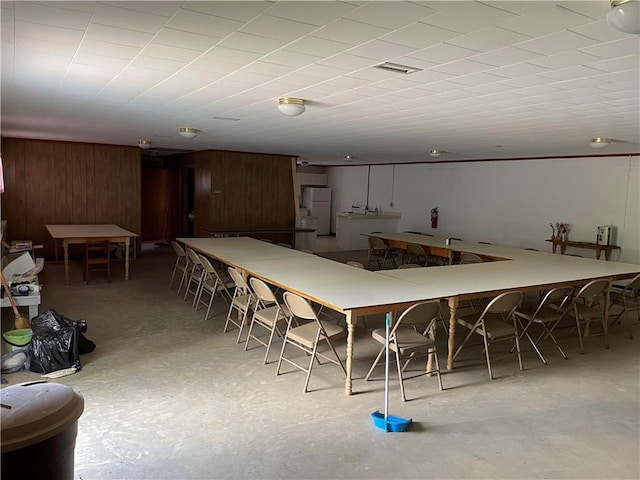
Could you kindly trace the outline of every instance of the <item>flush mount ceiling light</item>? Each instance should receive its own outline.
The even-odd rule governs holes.
[[[301,114],[305,111],[305,103],[303,99],[295,98],[290,98],[284,97],[279,99],[279,103],[278,107],[279,111],[285,115],[290,116],[297,116]]]
[[[351,155],[346,155],[343,157],[345,162],[350,163],[348,162],[352,162],[353,158]]]
[[[612,140],[609,138],[604,138],[598,137],[592,139],[590,144],[592,148],[604,148],[608,146],[611,142]]]
[[[191,139],[196,137],[198,133],[198,129],[194,128],[187,127],[183,127],[179,129],[179,131],[180,135],[184,138]]]
[[[614,28],[620,31],[631,34],[640,34],[640,1],[636,0],[610,0],[612,10],[607,15],[606,19],[608,24]]]
[[[152,142],[147,140],[138,140],[138,144],[139,148],[144,149],[150,149],[152,145]]]
[[[441,150],[434,149],[430,151],[429,155],[436,158],[441,156],[445,152]]]

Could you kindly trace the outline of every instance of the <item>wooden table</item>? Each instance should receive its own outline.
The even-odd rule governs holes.
[[[57,246],[57,241],[61,239],[64,252],[65,278],[65,284],[69,284],[68,253],[68,246],[71,244],[84,244],[89,240],[96,240],[101,239],[108,240],[112,243],[124,243],[125,247],[125,280],[129,280],[129,251],[131,239],[138,237],[138,234],[126,230],[114,224],[87,224],[85,225],[46,225],[47,229],[54,240],[54,245],[56,261],[58,257]]]
[[[545,240],[552,243],[552,252],[556,254],[557,247],[560,246],[560,253],[564,254],[567,247],[583,249],[594,250],[596,254],[596,259],[600,259],[602,251],[604,251],[606,261],[610,260],[611,254],[613,250],[619,250],[620,246],[610,245],[603,245],[587,242],[579,242],[563,240],[556,238]]]

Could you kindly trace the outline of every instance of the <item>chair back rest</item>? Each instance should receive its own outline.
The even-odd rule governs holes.
[[[171,244],[175,252],[178,257],[184,257],[186,256],[186,252],[185,251],[179,243],[175,241],[172,241]]]
[[[423,248],[419,245],[414,243],[407,243],[406,248],[407,252],[411,255],[419,256],[423,256],[427,254],[426,253]]]
[[[210,274],[215,278],[218,276],[213,273],[217,273],[214,268],[209,259],[209,258],[202,254],[201,255],[200,253],[199,258],[200,263],[205,271]]]
[[[314,320],[318,321],[317,317],[313,309],[307,300],[291,292],[284,292],[283,297],[285,303],[291,313],[296,317],[303,319]]]
[[[640,274],[639,274],[630,281],[625,288],[626,293],[627,292],[632,292],[636,290],[640,289]]]
[[[534,317],[545,307],[549,307],[552,303],[555,304],[560,300],[560,304],[556,308],[559,314],[562,315],[568,310],[570,305],[571,305],[572,295],[574,288],[569,286],[570,287],[559,287],[549,290],[544,296],[535,312]]]
[[[424,266],[417,264],[409,263],[407,264],[402,264],[398,266],[398,269],[419,268],[423,267]]]
[[[508,317],[512,315],[514,310],[521,304],[524,295],[522,291],[511,291],[500,294],[490,301],[482,314],[482,318],[487,314],[507,314],[504,316]]]
[[[484,261],[481,257],[475,254],[471,253],[463,252],[460,257],[460,264],[466,264],[483,263]]]
[[[588,283],[581,288],[575,296],[575,300],[581,299],[588,303],[592,303],[600,297],[609,289],[611,285],[611,281],[608,279],[597,279]]]
[[[355,261],[347,261],[346,264],[350,266],[362,269],[364,269],[364,265],[362,263]]]
[[[387,246],[386,245],[382,239],[378,237],[368,237],[368,241],[369,243],[370,249],[377,251],[382,251],[386,250]]]
[[[192,249],[188,247],[186,249],[186,253],[191,263],[195,265],[201,265],[200,257],[197,252],[196,252]]]
[[[420,333],[430,330],[440,314],[440,303],[437,299],[433,301],[427,301],[416,303],[403,312],[397,320],[391,332],[395,333],[396,329],[401,325],[405,326],[422,327]]]
[[[249,285],[247,283],[245,279],[238,270],[230,266],[228,270],[229,275],[235,284],[236,286],[236,290],[240,289],[243,290],[250,291]]]
[[[258,298],[265,306],[278,303],[276,298],[268,284],[261,280],[255,277],[250,277],[249,282],[255,294]]]

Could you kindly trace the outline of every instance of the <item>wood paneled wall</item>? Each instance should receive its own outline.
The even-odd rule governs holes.
[[[45,246],[42,256],[53,256],[53,242],[45,228],[45,224],[116,224],[135,233],[141,233],[141,213],[140,150],[135,147],[6,138],[2,138],[2,154],[5,182],[5,192],[2,196],[2,219],[7,221],[7,240],[28,239]]]
[[[295,160],[288,156],[219,151],[203,151],[185,155],[184,163],[195,162],[195,188],[194,209],[195,217],[194,232],[195,236],[206,236],[214,228],[262,228],[295,227],[295,199],[292,162]]]

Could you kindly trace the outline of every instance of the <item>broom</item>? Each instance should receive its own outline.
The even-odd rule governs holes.
[[[14,329],[26,329],[30,328],[30,322],[21,315],[15,302],[11,294],[10,289],[2,272],[0,270],[0,275],[3,287],[9,300],[14,313]]]

